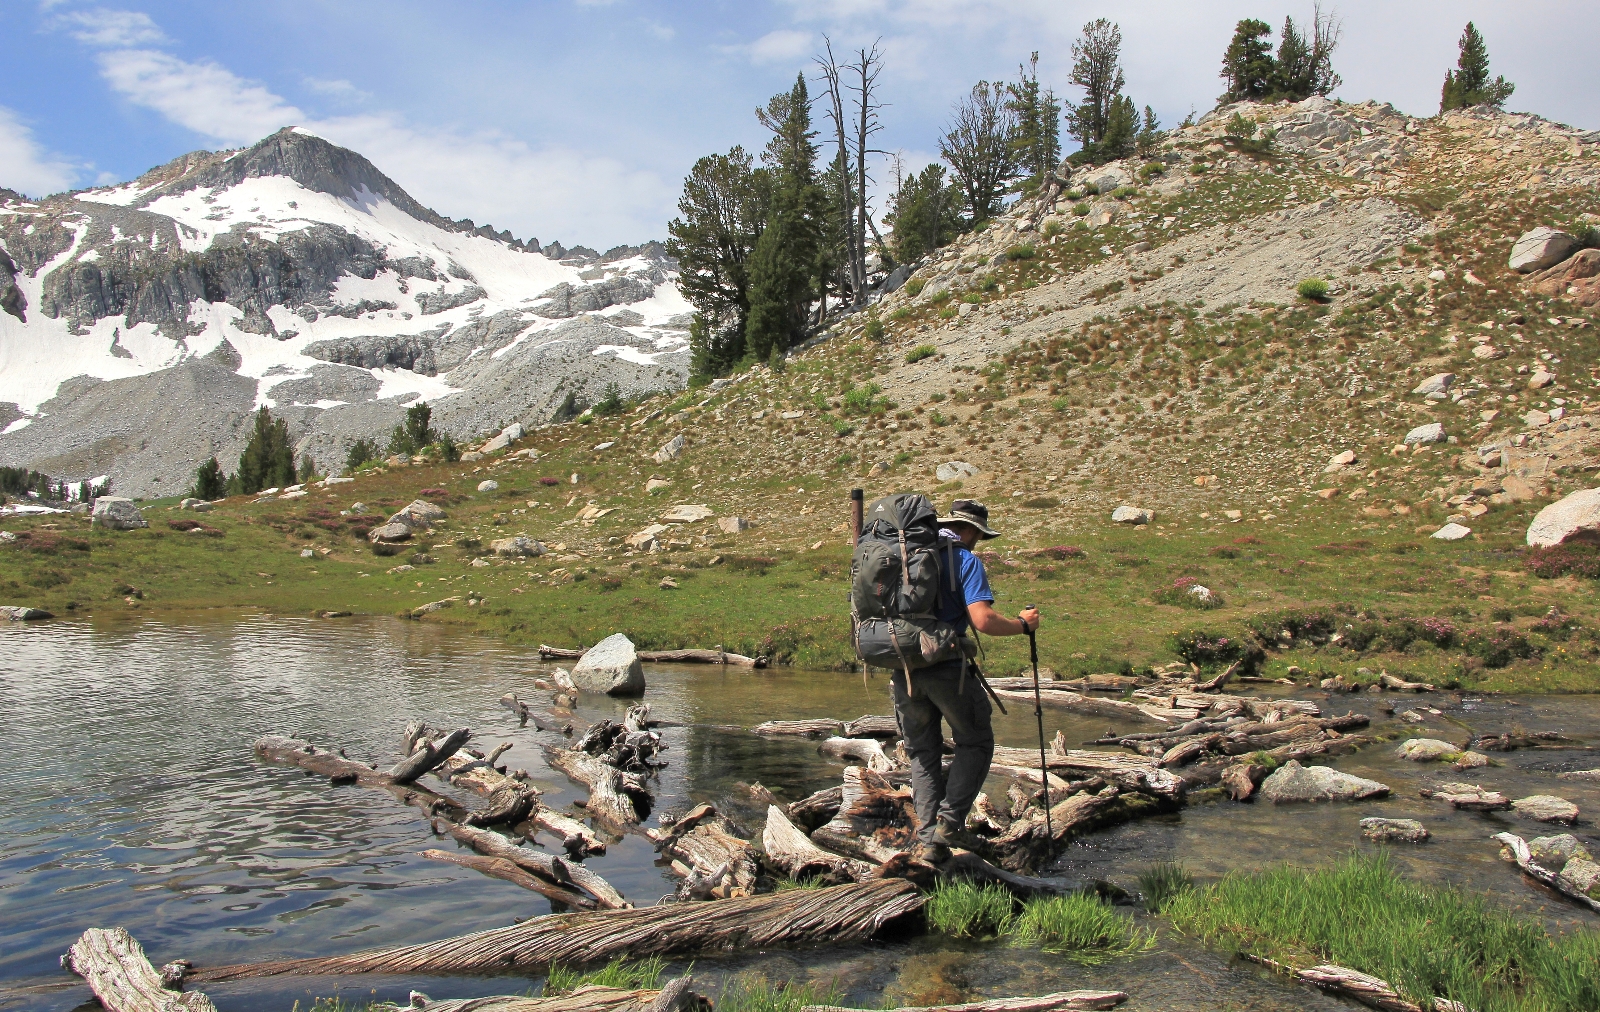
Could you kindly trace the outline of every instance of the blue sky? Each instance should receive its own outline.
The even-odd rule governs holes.
[[[1194,107],[1205,112],[1221,89],[1218,62],[1237,18],[1308,20],[1310,3],[1029,0],[836,0],[663,3],[646,0],[535,0],[488,2],[277,0],[268,3],[158,2],[102,5],[71,0],[5,0],[8,41],[0,72],[0,184],[34,194],[127,179],[193,149],[238,147],[288,124],[302,125],[363,153],[426,205],[529,237],[602,247],[664,236],[683,176],[696,157],[740,143],[757,150],[765,141],[751,111],[811,64],[826,32],[839,50],[883,40],[883,148],[901,152],[912,169],[932,159],[951,104],[977,80],[1011,77],[1031,50],[1039,50],[1041,79],[1069,96],[1070,43],[1087,20],[1104,15],[1122,24],[1128,93],[1171,125]],[[1389,100],[1408,113],[1430,115],[1465,21],[1473,19],[1488,39],[1493,68],[1518,84],[1509,107],[1600,130],[1600,4],[1585,0],[1500,2],[1348,0],[1335,4],[1345,35],[1334,64],[1345,80],[1336,97]]]

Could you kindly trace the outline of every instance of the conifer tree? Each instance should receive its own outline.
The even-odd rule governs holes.
[[[1489,59],[1485,41],[1472,22],[1468,22],[1458,44],[1458,65],[1454,71],[1448,71],[1441,92],[1440,112],[1483,104],[1501,108],[1514,91],[1515,85],[1502,76],[1489,80]]]
[[[431,407],[423,401],[408,408],[404,424],[393,429],[389,445],[389,453],[396,454],[414,455],[436,441],[438,433],[431,426]]]
[[[1015,145],[1015,117],[1004,101],[1004,85],[980,81],[972,89],[968,97],[957,104],[953,122],[941,140],[941,155],[952,167],[962,187],[970,223],[975,224],[989,219],[998,213],[1005,184],[1018,174]]]
[[[885,218],[893,226],[892,253],[898,263],[909,264],[952,241],[961,227],[959,212],[963,202],[962,191],[957,183],[945,180],[945,166],[933,162],[919,173],[906,175],[891,198],[889,215]]]
[[[1018,166],[1035,184],[1055,168],[1060,158],[1060,125],[1061,105],[1050,89],[1041,90],[1037,72],[1039,53],[1034,51],[1027,67],[1019,67],[1019,81],[1005,85],[1008,95],[1007,106],[1015,118],[1016,128],[1012,143]]]
[[[197,468],[193,494],[197,499],[210,500],[222,498],[225,492],[226,481],[217,459],[213,456]]]
[[[1081,37],[1072,45],[1073,67],[1070,82],[1084,89],[1085,100],[1070,110],[1067,116],[1069,131],[1092,156],[1106,136],[1115,103],[1121,95],[1125,82],[1120,62],[1121,32],[1119,26],[1103,17],[1085,25]]]
[[[294,484],[295,468],[286,420],[273,418],[268,408],[263,405],[256,413],[252,435],[239,459],[237,472],[238,492],[248,494],[270,487],[283,487]]]
[[[1265,97],[1272,85],[1276,67],[1268,40],[1272,31],[1270,24],[1257,19],[1243,19],[1237,22],[1234,35],[1223,56],[1223,68],[1220,75],[1227,83],[1227,89],[1218,101],[1223,104]]]
[[[697,312],[691,328],[691,355],[697,375],[715,375],[725,371],[745,355],[745,331],[749,309],[749,260],[767,220],[768,188],[765,169],[753,169],[751,156],[737,145],[725,155],[708,155],[698,160],[687,177],[678,206],[681,216],[669,223],[668,253],[679,262],[679,288]]]
[[[818,285],[822,264],[823,192],[817,181],[815,166],[817,153],[810,117],[810,101],[803,73],[788,92],[774,97],[764,109],[757,109],[757,119],[774,134],[762,155],[772,185],[768,221],[750,256],[746,344],[749,355],[761,361],[782,354],[803,335],[807,308]]]

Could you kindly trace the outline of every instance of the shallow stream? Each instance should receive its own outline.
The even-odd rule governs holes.
[[[501,762],[528,770],[554,806],[584,795],[543,764],[534,727],[523,729],[496,701],[507,690],[535,700],[536,652],[486,642],[428,624],[394,620],[245,618],[202,624],[0,624],[0,700],[6,705],[8,755],[0,781],[0,1009],[69,1010],[91,1001],[86,987],[59,969],[57,959],[85,927],[125,926],[159,963],[182,956],[203,965],[342,953],[484,930],[548,912],[548,901],[513,885],[419,856],[436,841],[422,816],[381,792],[341,786],[254,759],[255,738],[275,732],[346,747],[352,758],[392,762],[407,720],[472,727],[480,743],[514,742]],[[1499,859],[1491,835],[1506,828],[1528,837],[1561,831],[1510,815],[1461,813],[1416,796],[1436,780],[1464,779],[1517,796],[1553,792],[1576,802],[1586,815],[1574,832],[1600,848],[1590,813],[1600,811],[1600,784],[1556,780],[1556,771],[1600,766],[1600,752],[1526,750],[1494,756],[1502,765],[1468,774],[1399,760],[1388,743],[1336,760],[1337,768],[1391,785],[1391,799],[1346,806],[1193,805],[1174,815],[1121,827],[1073,844],[1060,857],[1057,874],[1106,878],[1131,888],[1137,873],[1158,860],[1181,860],[1202,881],[1275,862],[1317,864],[1364,846],[1356,822],[1365,815],[1420,818],[1434,834],[1427,844],[1394,850],[1402,871],[1424,880],[1453,883],[1542,918],[1555,931],[1600,920],[1534,887]],[[958,945],[930,937],[821,951],[778,951],[696,960],[696,978],[713,987],[735,973],[836,983],[850,1005],[927,1004],[1086,987],[1113,987],[1131,992],[1127,1010],[1343,1008],[1346,1004],[1288,983],[1162,928],[1156,950],[1094,967],[1004,943]],[[733,785],[758,781],[786,801],[838,783],[841,766],[801,740],[766,740],[735,729],[767,720],[889,713],[886,682],[845,673],[647,667],[652,716],[686,725],[665,730],[668,765],[656,789],[657,813],[712,800],[759,835],[759,812],[734,803]],[[1357,709],[1374,715],[1373,733],[1462,740],[1472,731],[1553,730],[1600,744],[1600,696],[1478,697],[1436,693],[1418,696],[1360,695],[1321,700],[1325,714]],[[438,998],[524,991],[539,978],[469,979],[275,978],[206,988],[224,1012],[284,1012],[313,995],[400,999],[414,986]],[[631,835],[588,863],[639,906],[675,887],[647,840]],[[1017,703],[995,721],[1001,745],[1036,745],[1031,707]],[[1100,736],[1108,720],[1046,711],[1048,735],[1060,727],[1073,745]],[[1439,709],[1415,726],[1383,713],[1385,703]],[[581,717],[619,717],[626,704],[585,696]]]

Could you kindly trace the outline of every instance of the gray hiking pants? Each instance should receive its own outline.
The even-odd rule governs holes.
[[[903,670],[890,678],[896,718],[911,759],[913,798],[920,842],[933,842],[935,830],[941,823],[951,829],[964,828],[968,814],[988,774],[994,751],[991,705],[975,673],[968,671],[963,680],[960,662],[913,671],[909,694]],[[941,717],[949,726],[956,750],[947,777],[942,769]]]

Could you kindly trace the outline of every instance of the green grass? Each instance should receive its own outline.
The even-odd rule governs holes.
[[[549,995],[566,994],[584,986],[600,986],[634,990],[658,988],[666,963],[660,956],[653,956],[642,961],[634,962],[619,958],[608,963],[601,969],[585,972],[554,964],[550,967],[542,994]]]
[[[1145,900],[1146,908],[1152,912],[1159,912],[1163,906],[1175,897],[1193,890],[1194,886],[1192,877],[1184,865],[1172,862],[1161,862],[1140,873],[1138,880],[1140,890]]]
[[[1303,299],[1314,301],[1324,300],[1328,297],[1329,285],[1323,278],[1306,278],[1297,285],[1296,292]]]
[[[1576,1012],[1600,1008],[1600,932],[1583,929],[1552,937],[1538,920],[1494,908],[1481,897],[1404,880],[1382,854],[1375,856],[1352,855],[1325,869],[1305,870],[1287,867],[1231,875],[1216,886],[1170,895],[1162,911],[1180,931],[1300,968],[1328,961],[1383,978],[1409,999],[1424,1005],[1435,996],[1460,1001],[1478,1012]]]
[[[807,1005],[838,1005],[844,996],[836,986],[816,983],[796,984],[789,982],[774,984],[763,975],[741,976],[730,979],[723,987],[716,1003],[717,1012],[796,1012]]]
[[[1006,933],[1015,915],[1015,902],[1010,892],[1001,886],[992,884],[980,886],[968,881],[942,883],[929,895],[925,908],[927,923],[934,932],[955,938],[991,937]]]
[[[1155,945],[1154,931],[1137,927],[1129,916],[1116,912],[1111,906],[1094,896],[1070,895],[1033,899],[1027,902],[1012,924],[1010,933],[1017,943],[1038,945],[1046,952],[1065,954],[1078,961],[1091,963],[1148,950]]]
[[[906,353],[905,360],[907,364],[912,364],[934,356],[938,354],[938,348],[934,345],[925,343],[917,345]]]

